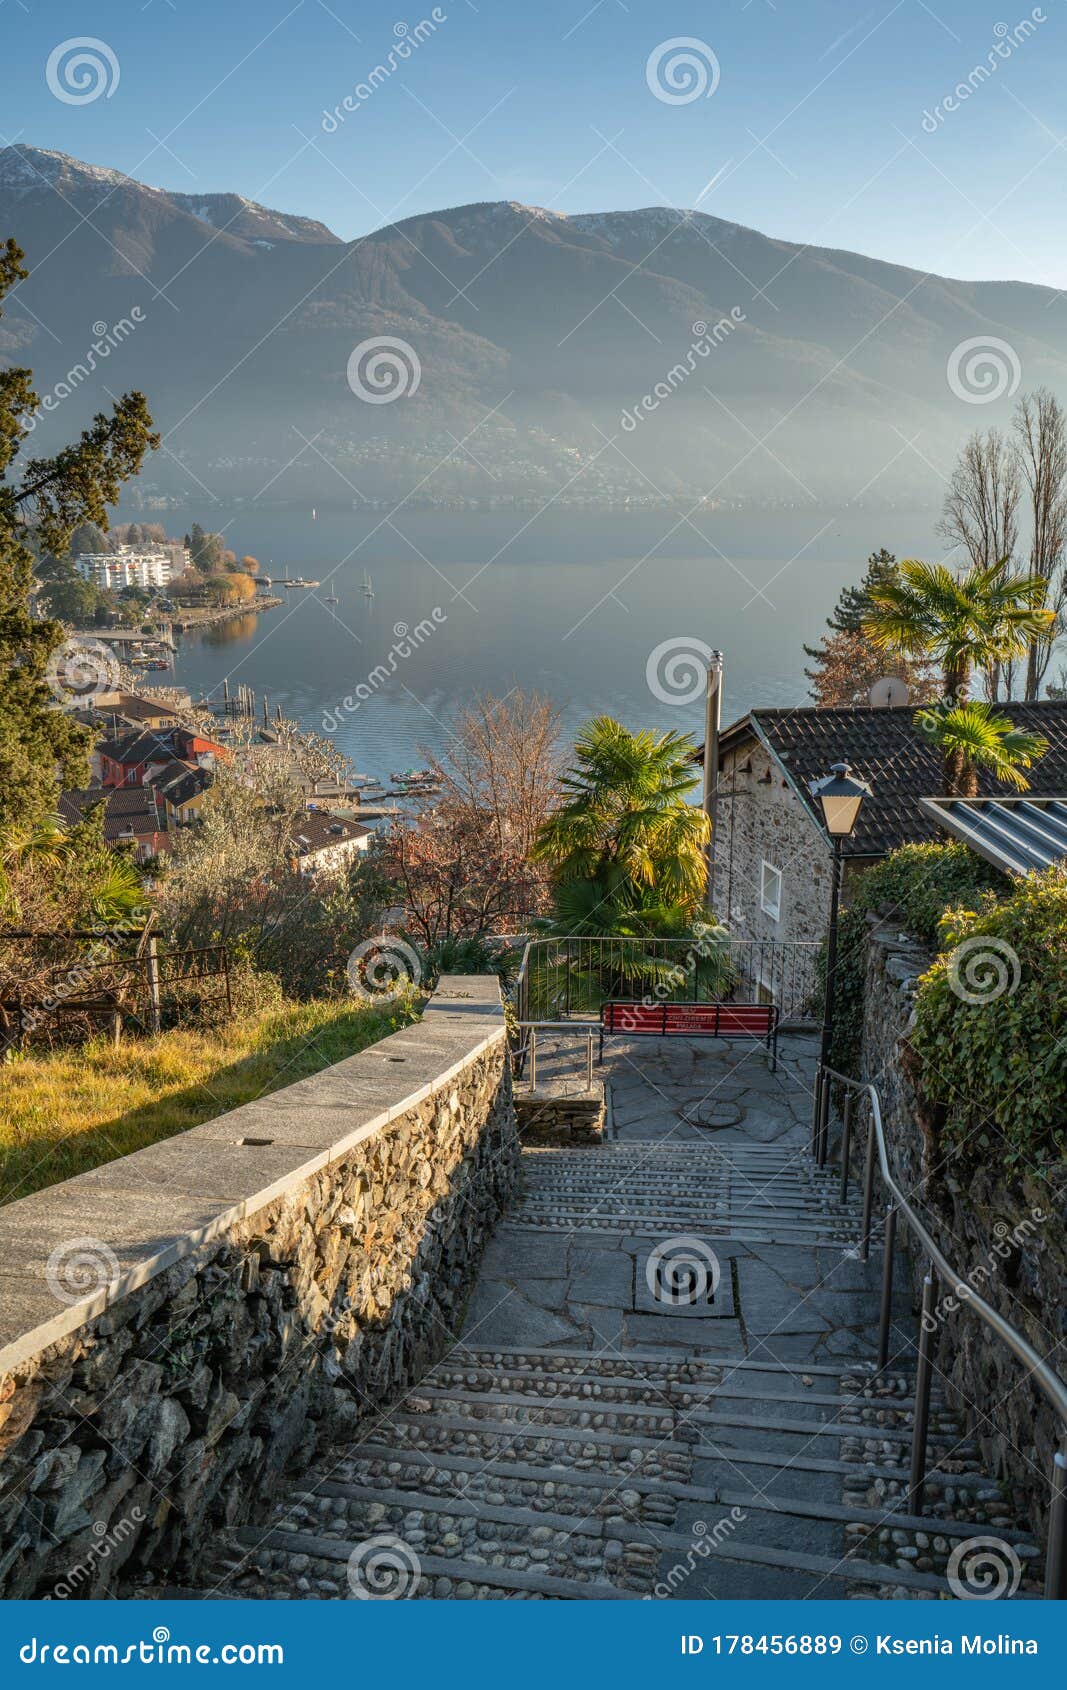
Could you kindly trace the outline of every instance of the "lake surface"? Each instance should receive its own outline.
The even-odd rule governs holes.
[[[168,512],[167,531],[180,535],[195,521],[222,530],[238,555],[251,552],[269,574],[317,577],[318,590],[287,592],[282,607],[182,638],[174,678],[197,697],[244,683],[307,727],[332,735],[361,771],[380,776],[424,761],[424,752],[444,750],[456,710],[480,691],[503,695],[516,685],[553,698],[570,733],[594,713],[612,713],[629,726],[703,732],[703,706],[684,663],[685,648],[700,640],[725,652],[724,719],[730,721],[752,706],[808,703],[803,645],[817,640],[842,585],[861,579],[868,553],[884,544],[899,556],[935,554],[934,512],[797,511],[701,514],[687,523],[672,513],[517,512],[357,514],[342,510],[270,511],[251,506]],[[673,644],[660,660],[655,690],[645,676],[651,654],[666,641]],[[404,657],[395,648],[421,623],[432,630]],[[672,650],[684,659],[673,679],[668,668]],[[362,592],[365,571],[372,577],[374,597]]]

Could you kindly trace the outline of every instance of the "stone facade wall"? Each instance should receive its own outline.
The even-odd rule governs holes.
[[[716,851],[712,903],[719,917],[738,938],[782,943],[822,941],[827,928],[831,887],[831,857],[806,809],[782,775],[780,768],[764,747],[755,741],[726,755],[720,778],[724,795],[719,802],[719,843]],[[796,981],[793,985],[793,958],[789,965],[790,982],[784,1012],[791,1015],[815,985],[814,944],[809,955],[795,953]],[[761,864],[765,860],[782,873],[780,912],[777,920],[761,908]],[[765,970],[756,959],[757,972],[763,972],[778,1001],[782,1001],[782,982],[775,980],[773,954],[769,945]]]
[[[517,1179],[519,1149],[503,1023],[483,981],[451,981],[421,1023],[334,1067],[170,1141],[0,1210],[8,1294],[0,1362],[0,1597],[127,1594],[139,1578],[183,1583],[212,1531],[265,1513],[283,1475],[306,1466],[320,1447],[356,1426],[420,1376],[447,1346],[458,1324],[482,1249]],[[200,1225],[162,1237],[160,1202],[181,1214],[198,1202]],[[95,1288],[84,1276],[109,1257],[119,1275]],[[80,1247],[82,1279],[63,1253],[63,1239]]]
[[[1063,1175],[1040,1178],[1024,1170],[1009,1176],[997,1158],[967,1177],[965,1185],[954,1177],[952,1164],[939,1162],[933,1129],[907,1060],[906,1036],[914,1012],[915,982],[931,958],[888,923],[873,926],[867,964],[861,1074],[879,1087],[889,1158],[899,1185],[927,1221],[932,1234],[952,1266],[1043,1356],[1052,1353],[1052,1364],[1064,1377],[1063,1341],[1067,1324],[1067,1185]],[[1043,1530],[1053,1455],[1061,1437],[1058,1419],[1042,1394],[1027,1380],[1025,1368],[975,1314],[943,1304],[953,1289],[939,1285],[936,1367],[955,1390],[957,1402],[993,1471],[1006,1480]],[[917,1298],[926,1264],[915,1247],[908,1246]],[[907,1244],[907,1227],[897,1233]]]

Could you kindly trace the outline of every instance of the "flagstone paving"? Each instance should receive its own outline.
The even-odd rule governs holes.
[[[876,1372],[881,1246],[859,1261],[857,1202],[840,1202],[837,1175],[815,1167],[808,1148],[815,1041],[784,1037],[776,1073],[760,1048],[699,1040],[611,1040],[604,1061],[610,1100],[608,1136],[598,1148],[525,1150],[521,1190],[485,1253],[457,1343],[415,1388],[369,1420],[360,1440],[325,1455],[263,1525],[234,1532],[220,1547],[205,1587],[228,1596],[335,1599],[369,1594],[468,1599],[949,1596],[948,1559],[972,1537],[995,1532],[1025,1568],[1038,1556],[936,1387],[931,1418],[927,1517],[906,1514],[915,1319],[908,1290],[896,1293],[890,1368]],[[1018,1594],[1036,1593],[1028,1572]]]

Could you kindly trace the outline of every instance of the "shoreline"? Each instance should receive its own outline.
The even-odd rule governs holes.
[[[169,619],[171,628],[177,632],[186,632],[209,626],[244,615],[256,613],[280,606],[285,602],[282,598],[271,595],[261,595],[243,604],[220,607],[186,616],[174,615]]]

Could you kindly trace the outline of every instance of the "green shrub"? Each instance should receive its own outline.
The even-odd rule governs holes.
[[[997,902],[985,898],[978,909],[953,908],[940,925],[941,955],[920,981],[911,1046],[919,1063],[921,1092],[932,1107],[932,1123],[941,1153],[957,1158],[956,1176],[983,1162],[1039,1164],[1063,1156],[1067,1137],[1067,870],[1058,868],[1016,883],[1010,896]]]
[[[864,993],[870,914],[876,914],[899,924],[900,929],[923,944],[936,945],[940,920],[947,909],[1006,891],[1009,884],[1006,877],[979,858],[966,845],[955,843],[906,845],[866,871],[847,887],[847,906],[840,920],[835,985],[835,1011],[832,1031],[831,1066],[846,1074],[857,1074],[864,1014]],[[821,1013],[825,960],[825,947],[818,965],[817,1013]]]

